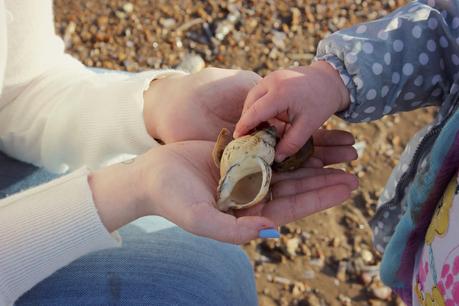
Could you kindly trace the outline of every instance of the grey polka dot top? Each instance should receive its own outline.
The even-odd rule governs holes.
[[[389,241],[401,216],[404,212],[404,192],[409,185],[410,180],[405,177],[411,173],[415,174],[428,164],[429,146],[423,146],[424,154],[420,154],[420,160],[413,161],[414,154],[419,144],[433,127],[442,124],[448,114],[455,111],[458,103],[456,96],[459,86],[459,1],[432,0],[428,1],[415,1],[378,20],[358,25],[332,34],[319,43],[316,60],[325,60],[337,69],[350,94],[351,105],[348,109],[338,114],[342,118],[350,122],[366,122],[378,119],[388,114],[411,110],[421,107],[435,105],[439,107],[439,113],[434,122],[416,134],[407,146],[398,165],[394,170],[381,197],[378,211],[371,223],[374,233],[375,247],[382,252]],[[400,187],[401,178],[405,185]]]

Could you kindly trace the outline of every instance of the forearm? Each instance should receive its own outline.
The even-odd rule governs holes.
[[[35,188],[14,195],[0,201],[0,305],[9,305],[21,295],[42,280],[74,260],[90,252],[118,246],[120,242],[114,239],[102,224],[92,198],[92,194],[87,181],[88,170],[83,168],[75,172]]]
[[[107,167],[93,172],[89,175],[88,180],[92,193],[95,205],[102,222],[109,232],[113,231],[130,222],[142,216],[146,215],[145,200],[146,196],[142,191],[142,181],[134,159],[131,159],[124,162]]]

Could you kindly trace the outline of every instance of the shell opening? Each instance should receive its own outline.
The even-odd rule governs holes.
[[[234,202],[238,204],[243,205],[249,203],[254,200],[260,191],[263,181],[263,175],[261,171],[256,173],[251,174],[244,177],[236,183],[230,195],[230,199]]]
[[[229,170],[219,184],[219,198],[217,202],[217,208],[223,211],[225,211],[231,208],[236,209],[241,209],[249,207],[258,203],[263,200],[269,190],[269,185],[271,178],[271,167],[261,158],[258,157],[254,158],[249,158],[243,161],[242,164],[237,164],[229,169]]]

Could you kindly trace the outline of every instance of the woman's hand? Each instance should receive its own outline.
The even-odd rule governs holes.
[[[206,140],[215,141],[220,130],[224,127],[232,131],[241,114],[243,103],[249,90],[262,78],[255,73],[250,71],[208,68],[194,74],[175,76],[153,81],[144,95],[145,104],[144,109],[144,117],[147,130],[152,137],[165,143],[169,143],[187,140]]]
[[[159,146],[133,160],[99,170],[92,174],[89,181],[94,195],[94,199],[103,223],[111,231],[139,217],[147,215],[161,215],[186,230],[194,234],[236,244],[244,243],[257,238],[260,230],[291,222],[316,212],[341,203],[350,197],[350,192],[358,186],[356,177],[340,170],[320,168],[325,164],[350,160],[355,158],[355,152],[351,146],[344,144],[354,142],[348,133],[332,131],[321,131],[315,139],[317,145],[315,158],[307,162],[306,167],[293,172],[273,175],[273,199],[244,211],[238,211],[235,216],[221,212],[215,208],[216,192],[220,173],[213,163],[211,153],[214,143],[205,141],[190,141]],[[330,153],[339,149],[341,158]]]

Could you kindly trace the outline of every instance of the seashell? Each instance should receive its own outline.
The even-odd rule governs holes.
[[[270,183],[272,174],[271,165],[274,159],[276,140],[276,131],[274,127],[270,127],[234,140],[228,143],[223,151],[220,155],[222,145],[226,144],[229,133],[225,128],[220,134],[213,152],[214,161],[220,168],[220,179],[217,191],[218,195],[217,200],[217,208],[222,211],[226,211],[230,209],[241,209],[250,207],[262,201],[269,191]]]
[[[250,207],[260,202],[265,198],[269,191],[272,174],[272,170],[277,171],[291,171],[300,167],[313,154],[313,145],[312,138],[295,154],[282,162],[273,164],[274,159],[277,134],[275,127],[267,127],[256,131],[249,135],[233,140],[232,141],[228,129],[223,129],[218,136],[212,155],[215,165],[220,168],[220,179],[217,191],[217,208],[222,211],[227,211],[231,209],[241,209]]]
[[[281,162],[274,162],[272,166],[272,170],[279,172],[292,171],[302,166],[306,161],[314,152],[313,138],[311,137],[306,143],[298,152]]]

